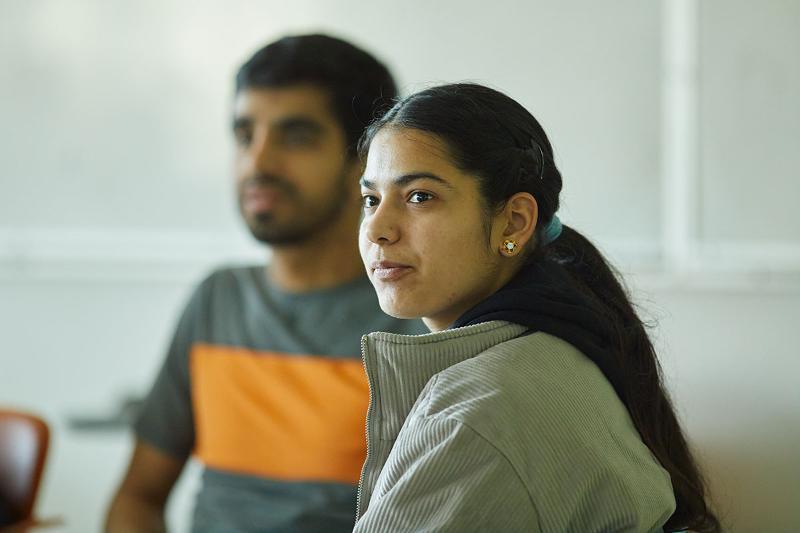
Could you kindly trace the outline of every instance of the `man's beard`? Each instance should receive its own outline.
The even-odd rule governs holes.
[[[271,176],[258,176],[252,179],[258,185],[277,187],[281,190],[283,196],[280,201],[290,203],[294,208],[294,213],[282,222],[277,221],[272,213],[261,213],[248,217],[242,209],[242,191],[239,192],[240,211],[249,229],[256,240],[274,247],[297,245],[309,241],[325,229],[336,223],[342,215],[348,204],[348,195],[349,189],[346,182],[348,177],[343,171],[335,181],[326,203],[315,205],[308,202],[292,184],[282,179]]]

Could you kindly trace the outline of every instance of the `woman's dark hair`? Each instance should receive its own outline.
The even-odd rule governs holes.
[[[661,372],[652,342],[615,270],[592,243],[575,230],[565,225],[560,236],[550,244],[541,245],[544,231],[558,210],[562,179],[553,159],[553,150],[541,125],[526,109],[513,99],[495,90],[475,84],[453,84],[428,89],[404,98],[367,129],[359,145],[360,156],[364,158],[375,135],[384,127],[412,129],[433,134],[441,140],[458,168],[476,177],[488,213],[497,212],[514,193],[529,192],[538,202],[538,222],[533,245],[526,258],[527,262],[550,261],[566,271],[569,280],[607,320],[608,337],[617,340],[615,348],[622,377],[622,398],[643,441],[670,475],[676,500],[676,510],[665,525],[667,531],[693,530],[699,532],[719,532],[721,525],[707,505],[705,484],[689,448],[662,382]]]
[[[241,66],[236,76],[236,93],[248,88],[279,87],[306,83],[321,88],[329,94],[331,109],[345,132],[350,157],[356,155],[358,141],[368,124],[387,109],[397,95],[396,85],[387,67],[369,53],[341,39],[321,34],[310,34],[284,37],[261,48]]]

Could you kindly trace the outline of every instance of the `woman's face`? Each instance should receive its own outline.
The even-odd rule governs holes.
[[[436,136],[415,130],[390,127],[382,129],[372,140],[361,184],[364,214],[360,229],[360,251],[370,279],[376,289],[382,309],[390,315],[401,318],[422,318],[432,331],[444,330],[464,312],[497,290],[509,279],[508,260],[499,254],[501,235],[487,237],[483,210],[477,180],[454,166],[443,143]]]

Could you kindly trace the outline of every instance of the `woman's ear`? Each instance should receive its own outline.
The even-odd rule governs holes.
[[[538,222],[538,203],[531,193],[519,192],[510,197],[502,211],[496,217],[492,241],[496,249],[506,256],[512,256],[519,255],[520,251],[532,240]]]

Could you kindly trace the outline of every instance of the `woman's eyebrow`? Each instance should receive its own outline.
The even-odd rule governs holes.
[[[404,186],[417,180],[426,179],[433,180],[449,189],[453,189],[453,187],[447,180],[429,172],[414,172],[399,176],[393,179],[392,182],[395,186]],[[362,186],[368,189],[375,189],[375,183],[362,177],[359,181]]]

